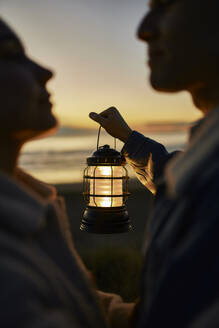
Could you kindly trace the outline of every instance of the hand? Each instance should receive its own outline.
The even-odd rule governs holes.
[[[132,131],[117,109],[115,107],[111,107],[106,110],[102,112],[99,114],[92,112],[89,115],[89,117],[101,125],[111,136],[119,139],[125,143],[132,132]]]

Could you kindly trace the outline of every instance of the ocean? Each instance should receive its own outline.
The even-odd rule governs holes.
[[[59,136],[59,135],[33,141],[26,144],[23,149],[20,159],[19,165],[28,172],[39,179],[52,184],[77,183],[82,182],[83,178],[83,172],[86,166],[86,158],[92,155],[92,154],[97,148],[97,134],[85,134],[83,135],[67,135]],[[161,143],[166,146],[167,150],[171,151],[176,150],[182,150],[185,146],[187,138],[187,134],[186,131],[180,131],[178,132],[164,132],[147,134],[147,137],[151,138]],[[106,134],[102,133],[100,140],[100,146],[107,144],[114,148],[114,139]],[[123,144],[119,141],[117,141],[117,150],[121,150]],[[128,169],[130,177],[134,176],[132,170]]]

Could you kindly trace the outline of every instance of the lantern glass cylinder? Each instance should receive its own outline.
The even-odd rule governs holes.
[[[106,207],[118,207],[123,205],[123,170],[124,170],[122,166],[90,166],[88,169],[88,175],[94,179],[90,179],[89,193],[90,195],[89,206]],[[116,197],[113,196],[116,195]],[[118,196],[121,195],[121,197]]]

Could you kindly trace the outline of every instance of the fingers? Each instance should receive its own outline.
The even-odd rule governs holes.
[[[132,131],[117,109],[115,107],[111,107],[98,114],[92,111],[89,115],[89,117],[101,125],[111,136],[119,139],[124,142],[125,142]]]
[[[105,123],[106,123],[106,119],[102,116],[100,115],[102,114],[98,114],[94,112],[91,112],[89,115],[90,118],[98,123],[102,126],[104,127]]]
[[[106,126],[110,118],[114,117],[117,112],[118,114],[118,110],[114,107],[111,107],[107,109],[98,114],[94,112],[91,112],[89,115],[89,117],[98,123],[102,126]]]
[[[119,113],[117,109],[115,107],[111,107],[101,112],[100,115],[106,118],[109,117],[115,116],[115,114]]]

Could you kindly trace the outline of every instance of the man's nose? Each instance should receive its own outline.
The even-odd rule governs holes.
[[[145,15],[140,23],[136,33],[138,38],[143,41],[148,42],[149,42],[154,39],[157,38],[158,34],[158,26],[157,17],[151,12],[149,12],[149,13]]]

